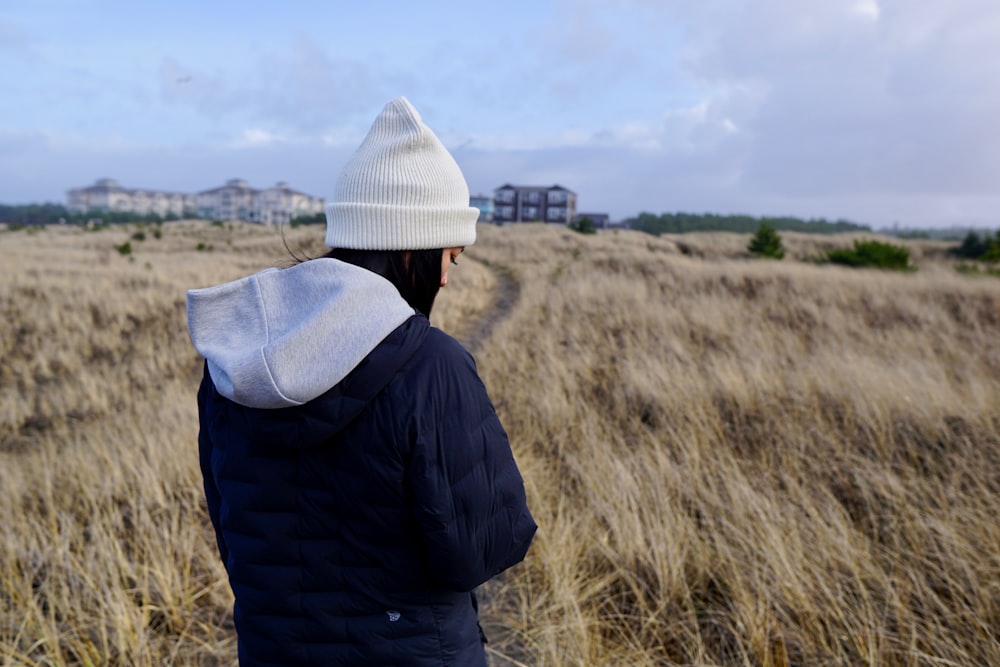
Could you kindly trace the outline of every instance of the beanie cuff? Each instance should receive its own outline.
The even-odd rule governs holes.
[[[476,207],[454,208],[421,207],[347,202],[332,202],[325,205],[327,222],[326,245],[331,248],[339,248],[365,250],[414,250],[462,247],[474,244],[476,237],[476,225],[480,212]]]

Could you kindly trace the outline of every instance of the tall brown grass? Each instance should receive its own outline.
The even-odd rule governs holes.
[[[536,665],[1000,665],[1000,354],[1000,280],[956,275],[937,243],[909,243],[918,273],[892,274],[789,261],[745,260],[746,235],[696,235],[657,238],[621,231],[589,237],[536,225],[482,230],[439,298],[434,322],[474,345],[481,372],[513,442],[540,530],[526,562],[486,587],[484,619],[495,664]],[[184,291],[289,261],[276,232],[257,227],[173,222],[121,255],[114,249],[139,230],[133,227],[91,232],[68,228],[0,233],[0,314],[5,322],[0,355],[0,665],[86,665],[234,664],[235,650],[228,591],[204,511],[196,460],[195,389],[202,367],[185,334]],[[783,235],[790,258],[807,259],[852,239]],[[313,256],[322,253],[321,230],[287,230],[288,244]],[[504,293],[503,318],[483,328],[493,296]]]

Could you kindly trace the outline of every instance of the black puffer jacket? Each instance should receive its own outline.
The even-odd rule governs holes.
[[[469,666],[486,664],[471,590],[523,558],[537,528],[526,506],[524,486],[505,434],[468,352],[417,314],[396,328],[337,385],[303,405],[273,409],[248,408],[220,395],[207,369],[198,396],[201,419],[200,451],[209,511],[235,596],[235,616],[241,665]]]

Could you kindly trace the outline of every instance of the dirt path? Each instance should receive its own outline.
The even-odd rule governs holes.
[[[474,354],[486,343],[497,324],[509,317],[520,296],[520,284],[506,268],[478,259],[481,264],[492,272],[498,282],[491,307],[468,324],[461,339],[466,348]],[[492,645],[487,643],[488,661],[489,667],[527,667],[527,653],[515,643],[509,640],[504,642],[502,647],[507,654],[503,654]],[[486,635],[499,639],[506,629],[501,626],[492,626],[489,622],[488,610],[481,618]],[[481,610],[488,609],[492,602],[488,588],[481,587],[476,590],[480,600]],[[506,576],[502,572],[497,579]]]
[[[494,265],[482,260],[477,260],[493,273],[497,281],[497,287],[492,306],[469,324],[462,338],[462,342],[472,353],[476,353],[484,342],[489,338],[495,325],[508,317],[520,297],[520,286],[516,279],[505,268]]]

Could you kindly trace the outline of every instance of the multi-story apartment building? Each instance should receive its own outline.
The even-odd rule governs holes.
[[[92,187],[72,189],[67,192],[67,209],[75,213],[114,211],[127,212],[142,215],[154,214],[164,217],[171,215],[178,217],[199,217],[215,220],[238,220],[269,225],[287,223],[300,215],[313,215],[323,211],[324,200],[294,190],[283,182],[262,190],[253,189],[242,179],[232,179],[223,186],[193,194],[176,193],[122,188],[115,180],[105,178],[98,181]]]
[[[200,217],[216,220],[238,220],[269,225],[284,224],[299,216],[317,214],[324,210],[324,200],[292,189],[285,182],[279,182],[273,187],[260,190],[250,187],[246,181],[241,179],[231,179],[223,186],[197,193],[197,210]]]
[[[565,224],[573,220],[576,213],[576,193],[558,185],[548,186],[517,186],[506,184],[495,190],[494,195],[495,208],[493,221],[500,225],[509,222],[541,222]]]
[[[106,211],[135,213],[139,215],[153,214],[163,217],[170,215],[181,217],[193,215],[196,208],[196,197],[189,194],[142,189],[122,188],[117,181],[109,178],[98,179],[93,186],[72,189],[67,192],[67,209],[72,213],[80,213]]]
[[[287,224],[294,218],[305,215],[313,215],[324,211],[324,199],[316,198],[291,188],[284,182],[278,182],[275,186],[259,191],[254,202],[254,208],[258,222],[266,225]]]
[[[494,201],[492,197],[482,194],[478,194],[470,196],[470,206],[477,208],[481,211],[478,218],[478,222],[492,222],[494,218]]]
[[[250,222],[259,222],[255,208],[255,200],[258,190],[252,189],[244,179],[231,179],[222,186],[199,192],[197,196],[197,211],[199,217],[212,220],[238,220]]]

